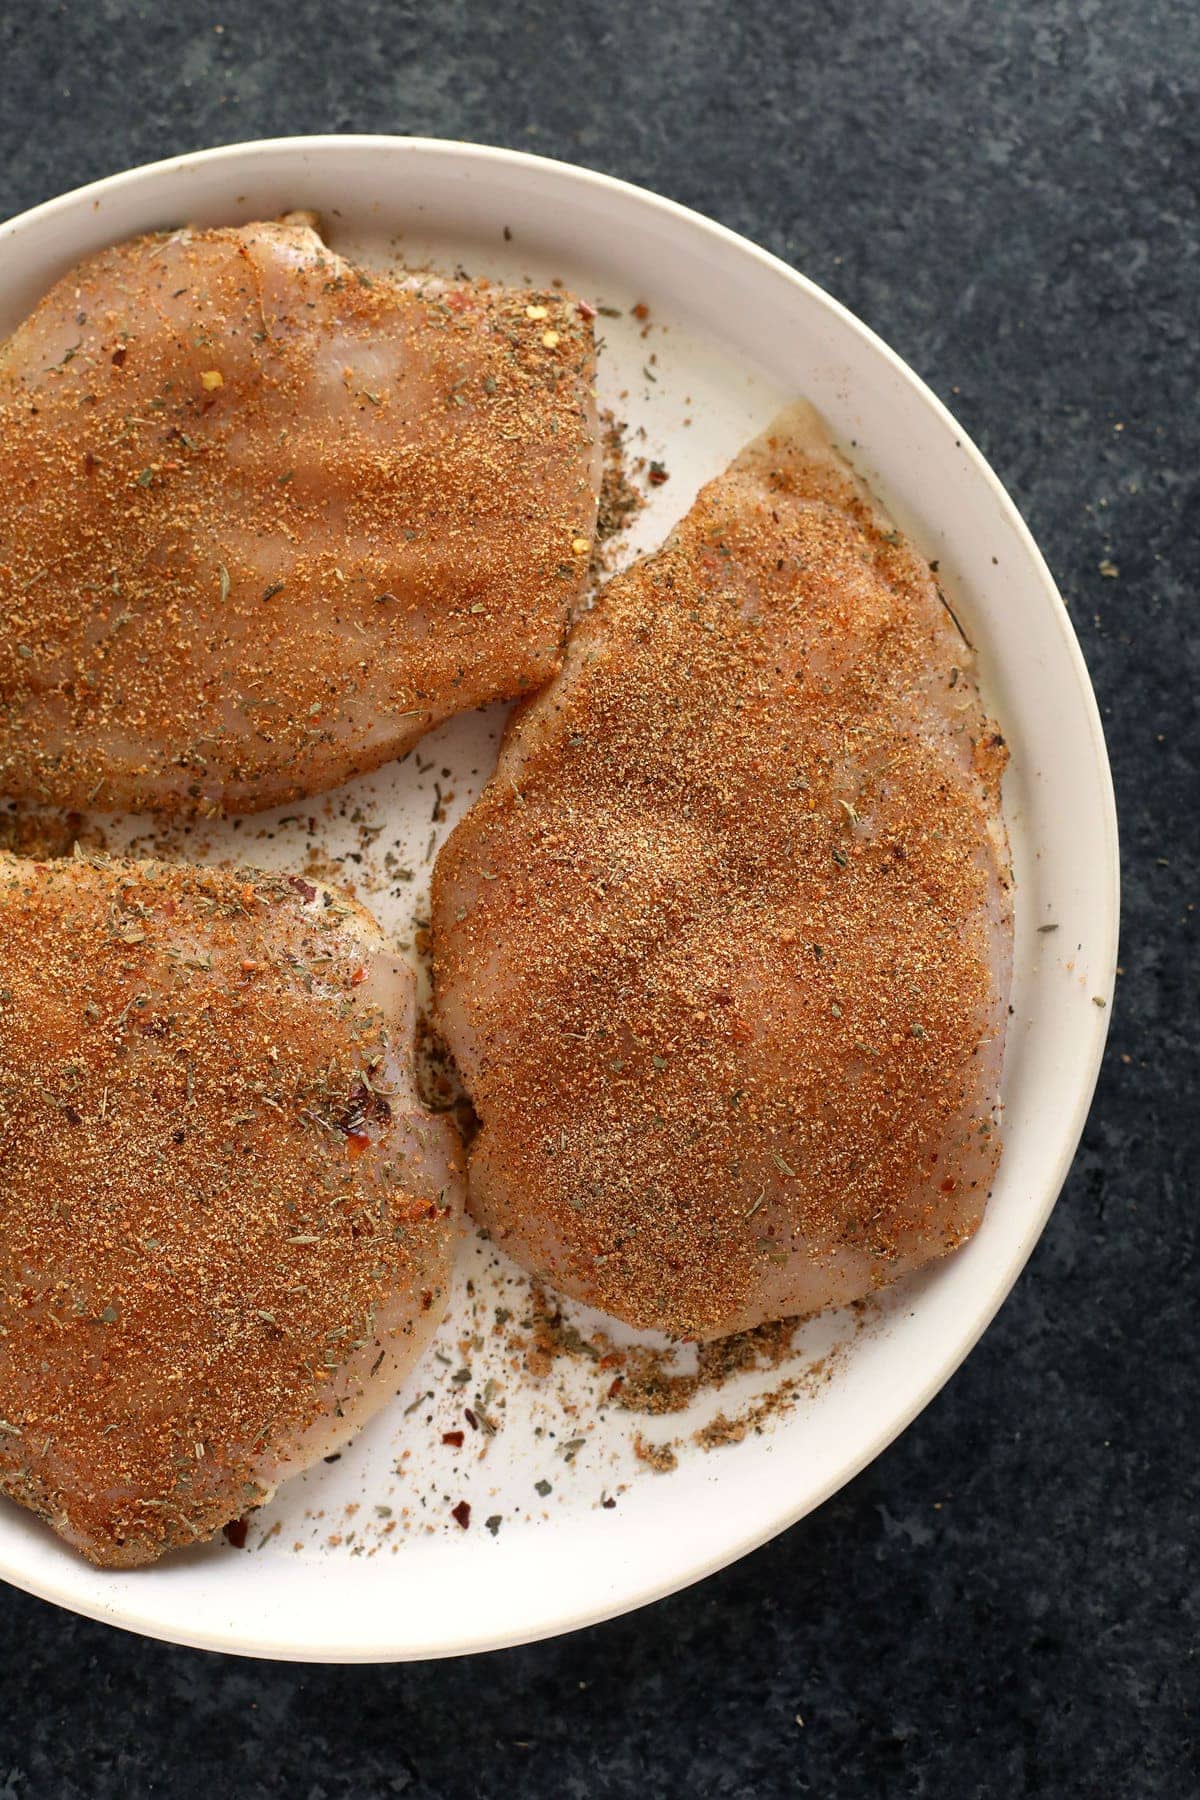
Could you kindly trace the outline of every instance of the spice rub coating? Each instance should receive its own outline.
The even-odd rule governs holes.
[[[572,634],[562,675],[514,716],[492,781],[443,849],[435,871],[433,917],[438,1018],[482,1124],[470,1153],[468,1207],[502,1247],[550,1283],[637,1326],[705,1339],[851,1300],[960,1245],[978,1226],[1000,1151],[997,1111],[1010,971],[1011,901],[999,788],[1007,751],[979,701],[969,649],[929,571],[837,456],[811,408],[793,407],[704,490],[663,548],[611,582]]]
[[[412,1084],[412,973],[389,953],[371,917],[338,893],[301,879],[85,856],[44,864],[0,854],[0,1491],[33,1510],[96,1564],[143,1565],[171,1547],[203,1540],[268,1496],[282,1479],[338,1448],[388,1399],[441,1316],[462,1209],[459,1152],[452,1128],[423,1111]]]
[[[0,459],[8,482],[0,531],[0,793],[48,804],[207,813],[254,810],[323,790],[398,755],[446,716],[540,686],[558,667],[569,613],[585,589],[601,468],[594,400],[592,310],[557,289],[538,293],[479,282],[366,274],[329,250],[302,214],[284,222],[148,236],[105,250],[66,274],[0,349]]]

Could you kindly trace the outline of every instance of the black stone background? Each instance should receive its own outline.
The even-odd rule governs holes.
[[[1197,204],[1200,28],[1194,6],[1165,0],[788,0],[410,4],[100,0],[65,6],[0,0],[0,216],[122,167],[210,144],[292,132],[374,130],[465,137],[558,155],[643,183],[709,213],[796,264],[872,324],[950,403],[1020,503],[1068,598],[1103,708],[1121,809],[1125,890],[1122,970],[1109,1053],[1083,1146],[1059,1206],[1014,1295],[967,1365],[898,1443],[818,1513],[731,1570],[651,1609],[565,1639],[472,1660],[374,1669],[258,1665],[134,1640],[7,1590],[0,1597],[0,1800],[111,1795],[348,1797],[871,1796],[1188,1796],[1197,1794],[1196,1335],[1197,900]]]

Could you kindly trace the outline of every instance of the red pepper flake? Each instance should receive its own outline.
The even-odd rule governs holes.
[[[661,486],[669,480],[669,473],[665,466],[658,460],[652,460],[649,465],[647,479],[650,486]]]
[[[350,979],[351,986],[358,986],[367,979],[367,968],[364,966],[359,966],[353,973]]]
[[[646,303],[640,302],[631,307],[632,316],[640,321],[644,321],[649,318],[650,310]]]
[[[462,1446],[464,1442],[464,1432],[460,1430],[452,1430],[442,1434],[442,1443],[458,1448]]]
[[[229,1543],[236,1549],[242,1549],[246,1546],[248,1531],[248,1520],[244,1517],[228,1522],[223,1529],[223,1534]]]
[[[464,1500],[451,1509],[451,1515],[463,1530],[469,1529],[471,1510],[470,1504]]]
[[[597,309],[585,300],[581,299],[577,303],[577,310],[580,316],[586,320],[592,320],[596,318],[597,314]]]
[[[348,1152],[351,1160],[356,1160],[369,1147],[371,1140],[368,1134],[357,1132],[352,1132],[347,1134],[346,1140]]]
[[[299,894],[305,902],[310,903],[316,898],[317,891],[315,886],[298,876],[290,876],[288,880],[291,887]]]

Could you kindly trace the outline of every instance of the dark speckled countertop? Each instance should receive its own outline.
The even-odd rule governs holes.
[[[475,138],[570,158],[656,188],[739,229],[802,268],[876,328],[951,404],[1018,500],[1065,592],[1099,693],[1122,813],[1125,898],[1122,969],[1108,1055],[1084,1143],[1057,1210],[1016,1291],[968,1364],[898,1443],[817,1514],[727,1572],[646,1612],[558,1641],[474,1660],[381,1669],[272,1667],[139,1642],[7,1590],[0,1593],[0,1800],[151,1795],[436,1800],[458,1797],[777,1796],[1184,1798],[1200,1792],[1197,1758],[1197,1369],[1197,993],[1196,969],[1200,536],[1197,479],[1200,24],[1175,0],[929,0],[524,4],[91,0],[0,8],[0,216],[127,165],[213,143],[302,131],[376,130]]]

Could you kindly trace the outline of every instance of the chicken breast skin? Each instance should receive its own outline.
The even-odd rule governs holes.
[[[321,791],[401,754],[446,716],[540,686],[558,667],[569,612],[584,591],[599,487],[591,310],[558,290],[537,293],[478,282],[370,274],[342,260],[299,214],[286,221],[138,238],[99,253],[65,275],[0,349],[0,457],[8,484],[0,531],[0,794],[44,804],[207,814],[250,811]]]
[[[147,1564],[172,1547],[200,1542],[268,1497],[282,1479],[341,1447],[394,1392],[443,1312],[463,1195],[457,1138],[445,1120],[424,1113],[412,1084],[412,973],[387,950],[376,924],[344,896],[301,879],[85,856],[45,864],[0,854],[0,1492],[32,1510],[93,1563],[116,1568]]]
[[[469,1210],[505,1250],[556,1287],[636,1326],[702,1339],[851,1301],[963,1243],[978,1226],[1000,1152],[998,1110],[1010,969],[1010,877],[999,789],[1007,751],[979,701],[970,651],[923,558],[906,543],[837,454],[811,408],[793,407],[706,487],[663,548],[611,582],[573,632],[562,674],[514,716],[492,781],[440,853],[433,890],[438,1018],[482,1123],[469,1157]]]

